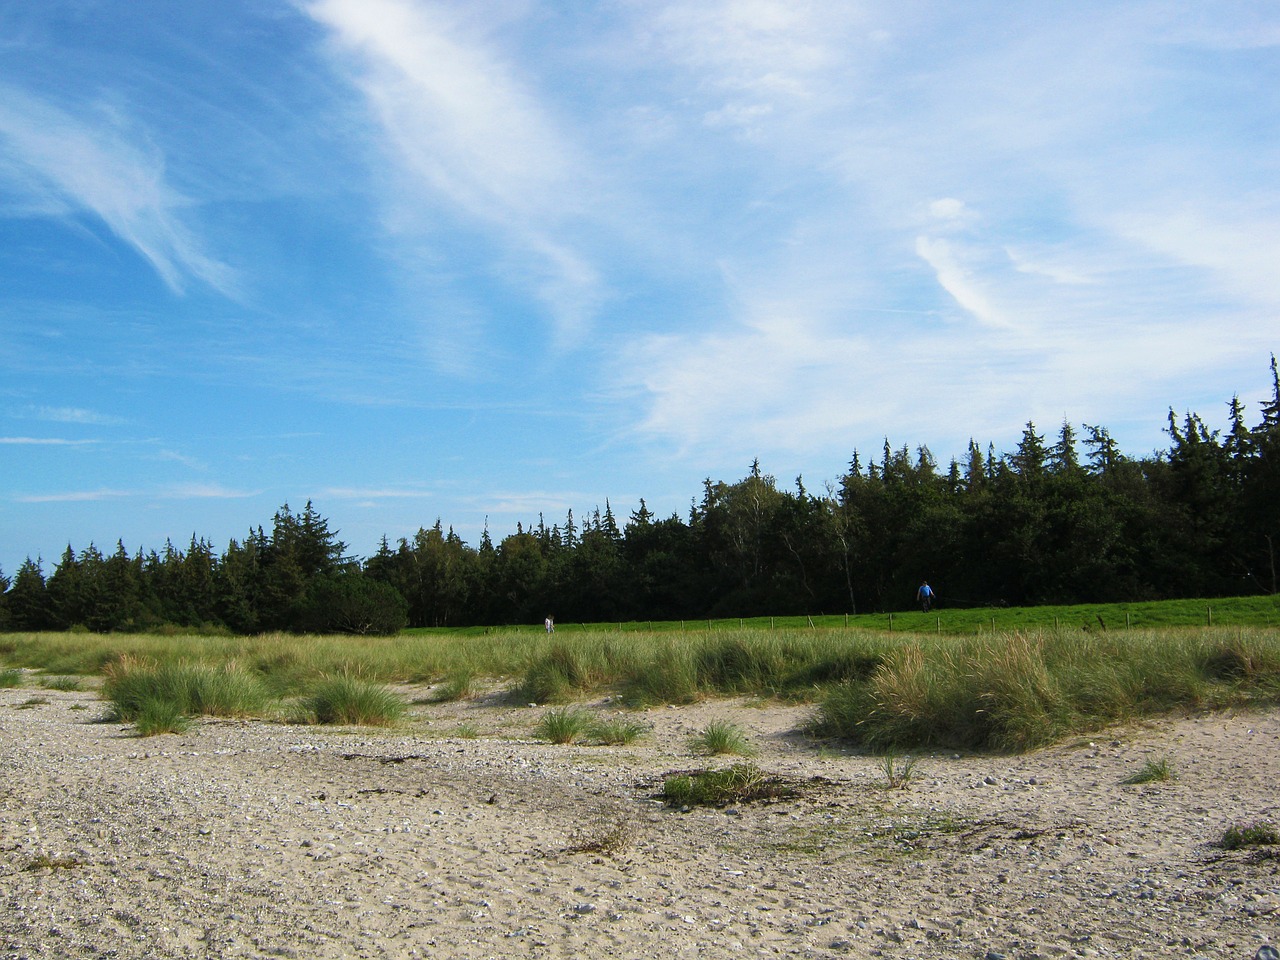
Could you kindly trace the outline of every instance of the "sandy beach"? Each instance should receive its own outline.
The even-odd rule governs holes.
[[[1280,820],[1280,712],[1217,713],[1128,726],[1020,756],[921,754],[904,787],[890,787],[883,758],[809,740],[800,732],[813,707],[737,701],[626,712],[607,700],[582,705],[603,716],[623,715],[648,725],[649,735],[628,746],[551,745],[532,734],[544,707],[506,704],[497,695],[454,704],[415,703],[408,722],[390,731],[201,719],[183,734],[138,738],[130,726],[106,722],[107,706],[91,691],[57,691],[28,686],[0,691],[0,957],[236,958],[743,957],[1169,957],[1252,958],[1263,944],[1280,942],[1280,854],[1275,847],[1227,851],[1218,843],[1230,825]],[[729,719],[747,731],[759,768],[792,784],[795,797],[720,808],[671,809],[658,798],[665,775],[738,762],[699,754],[689,740],[713,719]],[[1123,782],[1159,759],[1167,761],[1177,778],[1137,786]],[[411,700],[426,701],[429,688],[403,690]]]

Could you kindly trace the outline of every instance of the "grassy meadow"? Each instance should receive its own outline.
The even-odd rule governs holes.
[[[434,684],[436,699],[461,699],[496,690],[518,703],[569,704],[607,693],[635,706],[688,703],[726,695],[812,704],[809,733],[885,752],[924,748],[1021,751],[1125,721],[1170,712],[1280,703],[1280,601],[1272,597],[1117,606],[970,610],[870,616],[703,621],[664,624],[560,625],[552,636],[538,627],[408,631],[392,638],[269,634],[252,637],[72,633],[0,634],[0,672],[12,680],[20,667],[53,678],[102,676],[102,695],[113,703],[117,717],[156,733],[179,728],[193,715],[265,716],[297,722],[391,724],[401,721],[406,704],[388,689],[393,684]]]

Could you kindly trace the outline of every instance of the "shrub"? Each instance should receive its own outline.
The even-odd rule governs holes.
[[[398,590],[388,583],[370,578],[361,573],[346,573],[335,576],[315,578],[310,584],[298,620],[304,629],[320,633],[336,633],[362,635],[391,635],[406,627],[408,620],[408,604]]]
[[[21,669],[15,668],[7,668],[0,671],[0,688],[13,688],[21,686],[23,682],[23,673]]]
[[[381,685],[346,674],[324,677],[303,701],[304,706],[315,722],[322,724],[388,726],[400,721],[407,709],[407,705],[403,698]]]

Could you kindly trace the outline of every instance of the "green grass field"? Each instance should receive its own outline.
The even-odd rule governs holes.
[[[278,716],[282,700],[314,699],[319,686],[345,676],[364,684],[429,683],[504,691],[517,703],[570,703],[609,692],[634,705],[685,703],[721,696],[780,698],[815,706],[809,732],[882,750],[933,747],[1019,751],[1131,719],[1180,711],[1280,703],[1280,598],[1244,598],[1123,605],[972,610],[852,617],[774,618],[645,624],[559,625],[553,636],[538,626],[456,630],[415,630],[392,637],[364,638],[276,634],[247,637],[69,633],[0,634],[0,670],[32,669],[51,677],[106,675],[108,692],[125,663],[139,676],[167,664],[199,665],[259,684],[270,702],[262,712]]]

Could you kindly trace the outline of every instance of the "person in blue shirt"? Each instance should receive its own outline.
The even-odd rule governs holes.
[[[930,609],[936,596],[927,581],[923,581],[917,592],[917,600],[921,605],[922,611],[927,613]]]

